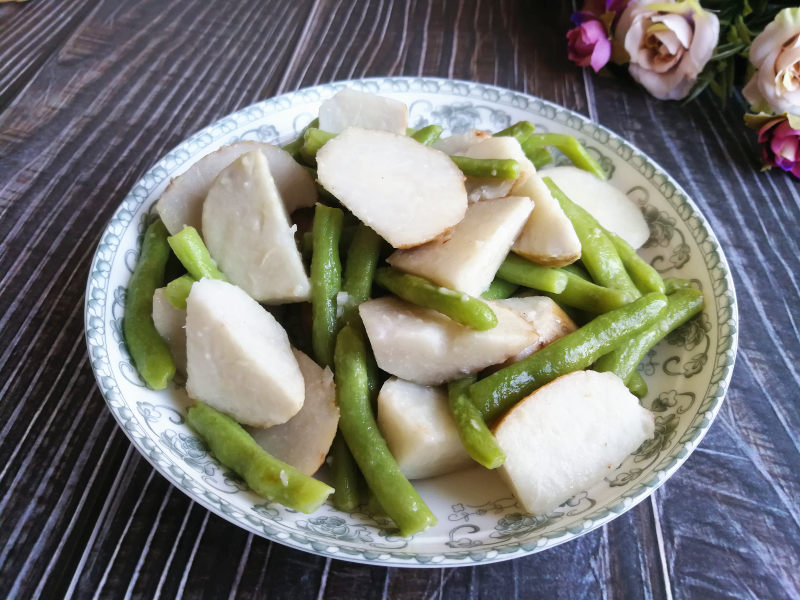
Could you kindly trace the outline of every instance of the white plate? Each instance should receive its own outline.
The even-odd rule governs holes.
[[[85,304],[86,339],[92,367],[110,410],[137,449],[174,485],[213,512],[250,531],[289,546],[327,556],[364,563],[399,566],[471,565],[508,559],[536,552],[579,536],[616,517],[653,493],[684,461],[704,436],[720,407],[732,372],[737,342],[737,313],[734,289],[725,257],[705,218],[675,181],[641,152],[611,132],[576,113],[531,96],[483,84],[428,78],[377,78],[317,86],[266,100],[231,114],[187,139],[161,159],[134,187],[110,220],[92,262]],[[364,511],[343,514],[327,504],[311,516],[296,512],[257,497],[213,459],[184,422],[185,392],[175,387],[157,393],[144,387],[136,373],[120,335],[125,289],[139,250],[147,212],[170,180],[202,156],[223,145],[246,138],[285,144],[316,115],[320,102],[346,86],[392,97],[408,103],[411,127],[439,122],[449,134],[477,127],[495,131],[526,118],[539,130],[575,135],[604,166],[612,182],[641,206],[651,229],[651,238],[642,253],[664,275],[693,279],[704,292],[707,304],[704,314],[668,337],[645,360],[642,368],[651,393],[642,402],[656,414],[656,435],[603,481],[581,493],[548,516],[525,515],[496,474],[479,468],[414,484],[439,519],[437,526],[408,540],[397,536],[389,523]]]

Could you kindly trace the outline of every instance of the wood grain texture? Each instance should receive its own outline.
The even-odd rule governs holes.
[[[800,379],[799,309],[800,193],[794,180],[753,169],[753,138],[740,126],[741,104],[722,111],[707,98],[688,107],[655,101],[630,83],[582,73],[566,60],[564,42],[570,4],[503,0],[423,2],[305,0],[294,2],[99,0],[95,2],[37,0],[22,5],[0,5],[0,455],[0,597],[421,598],[773,598],[800,596],[800,484],[798,448]],[[505,563],[455,569],[397,569],[365,566],[317,557],[250,535],[203,509],[165,481],[132,447],[106,410],[88,365],[83,338],[82,301],[90,258],[108,217],[137,179],[164,153],[195,130],[236,109],[278,93],[326,81],[376,75],[429,75],[487,82],[538,95],[592,116],[650,154],[680,181],[709,218],[732,264],[741,310],[740,355],[729,394],[717,423],[687,464],[656,495],[605,527],[546,552]]]

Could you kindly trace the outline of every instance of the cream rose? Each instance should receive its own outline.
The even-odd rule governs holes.
[[[743,94],[756,111],[800,114],[800,7],[783,9],[769,25],[753,40],[749,53],[750,60],[757,70],[743,90]]]
[[[718,41],[719,31],[719,21],[715,15],[702,9],[698,2],[690,0],[676,3],[672,0],[655,4],[648,0],[633,0],[621,15],[615,34],[616,41],[623,45],[630,58],[629,71],[633,78],[646,88],[656,98],[664,100],[675,100],[684,98],[688,95],[698,76],[712,55]]]

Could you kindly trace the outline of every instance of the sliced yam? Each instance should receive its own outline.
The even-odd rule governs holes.
[[[277,146],[257,141],[242,141],[221,148],[201,158],[182,174],[173,179],[156,203],[156,209],[169,232],[174,235],[187,226],[193,226],[200,232],[202,228],[202,205],[208,192],[214,181],[222,170],[243,154],[256,150],[261,151],[266,157],[286,210],[290,214],[299,208],[313,206],[317,200],[317,191],[312,177],[289,154]]]
[[[442,286],[460,291],[473,296],[478,296],[487,289],[533,208],[533,203],[526,197],[509,197],[489,200],[473,204],[468,208],[464,219],[449,232],[426,244],[406,250],[398,250],[388,257],[387,262],[400,270],[426,278]]]
[[[308,475],[313,475],[323,463],[331,446],[338,427],[339,409],[336,400],[333,374],[329,368],[322,369],[310,358],[299,350],[293,349],[293,353],[297,361],[305,383],[305,398],[302,409],[285,423],[265,429],[250,428],[249,432],[261,447],[275,457],[293,466]]]
[[[405,104],[396,100],[356,90],[345,88],[338,92],[331,98],[322,102],[319,111],[319,129],[333,133],[339,133],[349,127],[387,131],[401,135],[405,135],[408,124],[408,110]]]
[[[535,169],[526,156],[517,139],[509,136],[490,137],[473,144],[463,152],[464,156],[480,159],[509,159],[516,160],[520,165],[520,176],[516,179],[478,178],[468,177],[466,184],[468,195],[470,202],[476,202],[481,200],[506,197],[510,194],[515,184],[525,180],[530,172]]]
[[[446,474],[471,465],[472,461],[461,443],[455,422],[450,412],[447,394],[443,389],[420,385],[393,377],[385,382],[378,395],[378,425],[392,454],[404,475],[409,479],[420,479]]]
[[[310,285],[294,236],[294,228],[290,224],[266,159],[260,151],[252,151],[241,156],[221,172],[209,191],[203,207],[203,228],[205,241],[211,255],[231,282],[243,289],[257,301],[267,303],[279,303],[305,301],[309,298]]]
[[[510,358],[504,366],[518,362],[543,347],[576,330],[577,326],[572,320],[551,298],[544,296],[526,296],[497,300],[498,303],[517,312],[534,327],[539,336],[537,342],[524,349],[514,357]]]
[[[175,363],[176,369],[182,373],[186,374],[186,336],[185,329],[186,311],[174,307],[167,299],[165,293],[165,288],[159,288],[154,291],[152,315],[155,327],[159,334],[166,342]]]
[[[649,227],[639,207],[626,194],[609,183],[584,170],[570,166],[551,168],[541,173],[550,178],[571,200],[585,209],[606,229],[620,236],[634,248],[640,248],[650,237]]]
[[[525,510],[536,515],[543,515],[553,510],[579,492],[586,490],[609,474],[629,455],[654,434],[654,416],[640,405],[636,397],[630,393],[620,378],[613,374],[588,371],[579,371],[558,378],[522,400],[495,426],[494,433],[500,446],[506,455],[506,461],[499,471]]]
[[[349,128],[327,143],[317,154],[318,177],[323,186],[341,201],[352,213],[396,248],[405,248],[420,245],[444,233],[461,221],[466,211],[467,201],[463,175],[446,154],[423,145],[408,137],[382,131]]]
[[[224,281],[204,279],[193,284],[187,302],[186,321],[187,353],[187,391],[191,397],[202,401],[233,418],[239,423],[260,427],[268,427],[286,422],[302,408],[305,395],[304,380],[285,331],[273,316],[241,289]]]
[[[534,209],[512,248],[513,252],[541,265],[559,267],[575,262],[581,256],[581,245],[571,222],[552,195],[531,164],[532,171],[528,171],[528,177],[513,188],[513,193],[531,198],[534,203]]]
[[[497,326],[483,332],[459,324],[438,312],[411,304],[393,297],[384,297],[367,301],[359,306],[359,311],[379,367],[397,377],[423,385],[436,385],[477,372],[490,365],[502,362],[535,342],[538,336],[533,327],[516,312],[499,304],[488,302],[498,319]]]
[[[463,154],[473,145],[483,140],[490,138],[491,134],[482,130],[472,130],[463,133],[441,138],[433,143],[432,147],[449,155],[459,154]]]

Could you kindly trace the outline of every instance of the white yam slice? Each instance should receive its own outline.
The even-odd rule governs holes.
[[[349,127],[357,127],[365,129],[381,130],[405,135],[408,124],[408,110],[406,105],[402,102],[392,99],[368,93],[346,88],[338,92],[331,98],[322,102],[319,111],[319,128],[332,133],[339,133]]]
[[[326,144],[317,154],[318,180],[357,217],[374,230],[396,248],[416,246],[431,240],[454,226],[464,217],[467,201],[463,175],[447,155],[430,147],[423,145],[408,137],[381,131],[349,128]]]
[[[203,228],[205,241],[211,255],[231,282],[239,286],[259,302],[274,303],[305,301],[309,298],[310,286],[294,236],[294,229],[290,224],[266,159],[260,151],[253,151],[242,155],[222,171],[209,191],[203,207]]]
[[[553,181],[571,200],[585,209],[606,229],[619,235],[634,248],[640,248],[648,239],[650,234],[649,227],[640,209],[626,194],[609,183],[584,170],[570,166],[551,168],[542,172],[542,176],[550,177]]]
[[[386,381],[379,392],[377,422],[391,452],[404,475],[409,479],[420,479],[445,474],[469,466],[472,462],[459,437],[457,427],[449,409],[447,394],[443,389],[424,386],[393,377]]]
[[[528,177],[513,188],[513,193],[529,197],[534,201],[534,209],[513,246],[512,251],[537,263],[548,266],[564,266],[577,260],[581,254],[581,245],[573,226],[536,171],[530,163],[531,171],[528,172]]]
[[[336,403],[335,389],[332,372],[329,368],[322,369],[310,358],[299,350],[292,349],[305,382],[305,398],[303,406],[300,411],[285,423],[265,429],[250,428],[249,432],[260,446],[273,456],[293,466],[308,475],[313,475],[323,463],[332,443],[338,427],[339,409]]]
[[[241,289],[229,283],[217,280],[204,279],[193,284],[187,301],[186,322],[187,350],[187,391],[191,397],[204,402],[230,416],[240,423],[260,427],[268,427],[286,422],[302,408],[305,395],[304,381],[296,359],[291,350],[287,334],[274,317]]]
[[[169,232],[174,235],[186,226],[195,227],[198,231],[202,231],[202,205],[211,186],[221,171],[244,153],[259,150],[265,155],[287,212],[290,214],[299,208],[313,206],[317,200],[317,192],[315,183],[307,171],[296,162],[288,153],[277,146],[257,141],[242,141],[221,148],[201,158],[186,171],[172,180],[157,202],[156,209]]]
[[[386,260],[393,266],[406,272],[424,277],[442,286],[460,291],[470,295],[477,296],[487,289],[533,208],[533,203],[526,197],[509,197],[489,200],[470,205],[463,220],[449,232],[423,245],[406,250],[397,250]]]
[[[654,419],[651,413],[639,405],[637,398],[629,392],[622,380],[614,374],[589,371],[579,371],[561,377],[534,392],[515,406],[493,429],[500,446],[506,455],[506,461],[499,472],[510,486],[515,496],[528,512],[538,515],[547,514],[577,493],[586,490],[609,474],[629,455],[654,434]]]
[[[379,367],[393,375],[423,385],[435,385],[474,373],[490,365],[502,362],[535,342],[538,336],[532,326],[516,312],[499,304],[488,302],[498,319],[498,326],[485,331],[479,331],[459,324],[438,312],[411,304],[393,297],[384,297],[363,302],[358,308]]]
[[[504,197],[510,194],[512,189],[516,183],[524,181],[534,169],[532,163],[528,160],[517,139],[509,136],[502,136],[498,137],[490,137],[471,145],[463,154],[467,157],[481,159],[509,159],[516,160],[520,165],[520,176],[516,179],[480,178],[467,177],[466,185],[470,202],[476,202],[481,200]]]
[[[167,299],[165,295],[165,288],[159,288],[154,291],[152,315],[155,327],[159,334],[166,342],[175,363],[176,369],[182,373],[186,373],[186,341],[185,326],[186,312],[173,306]]]
[[[473,130],[460,134],[456,134],[445,138],[441,138],[432,144],[433,147],[449,155],[459,154],[463,154],[473,145],[483,140],[491,137],[490,133],[480,130]]]
[[[507,361],[507,364],[512,364],[521,360],[545,346],[576,330],[577,326],[572,320],[551,298],[544,296],[527,296],[504,299],[496,301],[504,306],[516,311],[533,326],[539,336],[537,342],[529,346]]]

